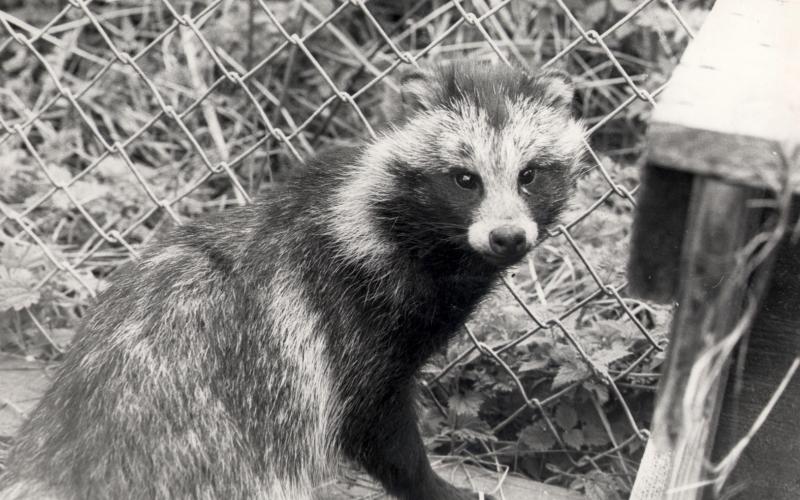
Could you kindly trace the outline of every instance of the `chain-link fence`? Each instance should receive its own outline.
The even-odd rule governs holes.
[[[425,370],[423,425],[432,451],[471,459],[584,491],[615,495],[630,489],[645,439],[669,312],[625,296],[626,242],[637,183],[634,162],[641,152],[644,123],[677,58],[708,7],[705,2],[606,0],[583,2],[563,0],[382,1],[166,0],[134,1],[42,0],[38,3],[7,1],[0,3],[0,172],[0,342],[10,354],[51,361],[63,350],[87,304],[106,283],[106,276],[167,227],[267,192],[295,165],[328,144],[372,136],[384,118],[380,100],[401,66],[459,57],[513,64],[529,70],[558,64],[575,77],[578,110],[588,125],[586,143],[592,163],[580,180],[573,209],[516,273],[505,278],[503,289],[469,322],[464,336]]]

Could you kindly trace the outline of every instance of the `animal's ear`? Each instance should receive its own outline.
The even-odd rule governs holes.
[[[569,74],[560,70],[548,69],[536,75],[534,79],[543,90],[545,102],[550,105],[555,106],[561,106],[570,107],[574,96],[575,90],[573,82]]]
[[[417,111],[430,109],[431,103],[431,96],[433,76],[431,71],[426,68],[414,68],[405,72],[400,75],[400,97],[403,110],[407,115]]]

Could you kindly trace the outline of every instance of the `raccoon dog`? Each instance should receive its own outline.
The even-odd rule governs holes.
[[[248,207],[231,210],[175,230],[119,275],[88,316],[54,383],[21,430],[9,458],[2,498],[107,499],[306,499],[342,456],[357,462],[395,496],[408,500],[466,500],[480,495],[453,487],[432,471],[416,424],[414,378],[423,363],[446,345],[507,268],[520,260],[564,208],[574,182],[572,173],[583,157],[583,126],[570,116],[571,86],[557,73],[530,75],[507,67],[459,63],[409,72],[401,78],[401,100],[396,121],[371,142],[321,155],[280,191]]]

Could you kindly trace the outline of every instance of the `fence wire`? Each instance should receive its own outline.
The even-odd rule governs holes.
[[[444,380],[471,363],[490,365],[509,381],[517,406],[495,420],[483,435],[456,442],[450,453],[480,456],[473,445],[480,444],[490,457],[501,453],[503,429],[537,423],[556,442],[550,448],[569,461],[554,471],[566,478],[585,467],[608,470],[609,459],[629,487],[636,469],[619,451],[648,437],[645,423],[638,421],[619,384],[654,379],[658,374],[637,372],[664,347],[664,336],[656,337],[644,320],[648,305],[626,297],[622,269],[609,275],[578,233],[592,232],[586,220],[605,209],[632,210],[636,188],[593,139],[635,109],[650,108],[665,85],[629,71],[634,63],[647,69],[652,61],[638,61],[608,43],[635,23],[652,18],[653,48],[668,48],[667,37],[687,39],[693,35],[683,12],[670,0],[605,2],[605,15],[586,15],[586,6],[565,0],[381,1],[350,0],[341,2],[248,0],[115,2],[72,0],[41,2],[48,8],[1,9],[0,169],[7,185],[33,183],[17,172],[25,164],[32,179],[44,179],[45,189],[30,189],[22,199],[0,190],[0,246],[38,251],[47,268],[26,291],[29,297],[61,290],[60,300],[82,304],[95,295],[106,274],[127,260],[165,226],[229,204],[243,204],[278,180],[291,162],[302,162],[319,148],[347,137],[373,137],[380,120],[380,89],[393,86],[398,67],[463,55],[526,67],[566,66],[575,77],[586,107],[588,93],[606,101],[604,113],[590,118],[586,142],[592,164],[585,175],[593,196],[540,244],[593,284],[569,296],[561,294],[548,303],[535,273],[541,262],[532,262],[525,283],[510,275],[504,279],[507,296],[526,317],[527,327],[499,341],[486,339],[471,322],[465,336],[425,378],[426,395],[445,417],[454,391]],[[533,388],[513,352],[544,337],[568,344],[582,364],[569,382],[544,392]],[[585,347],[580,326],[582,317],[613,309],[613,322],[625,323],[647,347],[620,361],[599,360]],[[596,389],[591,399],[607,436],[603,449],[572,446],[551,409],[589,383]],[[30,299],[15,304],[16,320],[32,327],[60,351],[59,330],[76,322]],[[92,208],[100,178],[123,185],[128,202],[111,217]],[[551,26],[547,39],[526,38],[516,29],[519,13]],[[622,412],[627,431],[622,435],[609,424],[609,407]],[[664,28],[670,22],[679,32]]]

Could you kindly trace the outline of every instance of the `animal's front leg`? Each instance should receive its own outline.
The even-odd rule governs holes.
[[[387,404],[381,405],[380,410],[373,408],[353,421],[346,432],[345,447],[349,455],[361,464],[369,474],[378,479],[388,492],[403,500],[476,500],[480,498],[493,499],[490,495],[481,496],[474,491],[457,488],[438,476],[431,467],[419,431],[410,395],[394,396]]]

